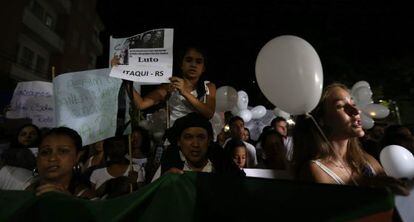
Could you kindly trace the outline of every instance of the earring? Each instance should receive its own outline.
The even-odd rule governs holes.
[[[35,177],[39,175],[37,167],[36,169],[35,167],[32,171],[32,175]]]
[[[81,167],[79,163],[78,163],[74,166],[73,167],[73,171],[77,174],[79,174],[81,171]]]

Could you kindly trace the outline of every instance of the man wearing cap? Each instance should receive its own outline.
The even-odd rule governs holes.
[[[185,171],[227,173],[237,175],[243,175],[243,172],[239,170],[232,160],[224,154],[224,150],[220,147],[218,147],[212,143],[213,135],[213,130],[210,122],[204,117],[197,113],[191,113],[176,120],[168,135],[172,145],[165,150],[161,159],[161,167],[159,168],[154,176],[153,181],[165,172],[182,173]]]

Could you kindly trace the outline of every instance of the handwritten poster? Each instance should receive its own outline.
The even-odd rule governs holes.
[[[16,87],[10,104],[10,111],[6,112],[6,117],[10,119],[23,118],[30,118],[34,124],[41,128],[46,127],[50,128],[55,126],[54,111],[53,84],[49,82],[35,81],[30,81],[28,82],[19,82]]]
[[[87,145],[115,135],[117,123],[118,94],[122,81],[119,79],[109,77],[110,69],[99,69],[80,72],[68,73],[57,76],[53,81],[56,109],[56,125],[69,127],[77,131],[81,136],[83,141],[83,145]]]

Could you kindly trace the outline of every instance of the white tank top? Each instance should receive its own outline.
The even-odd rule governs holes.
[[[177,119],[186,115],[192,112],[196,111],[194,107],[177,91],[173,91],[175,92],[172,92],[170,97],[168,101],[169,102],[170,112],[170,126],[172,126]],[[210,81],[204,81],[204,84],[206,92],[204,96],[199,100],[206,104],[206,98],[208,94],[209,96],[209,90],[207,86],[208,82]],[[198,95],[196,90],[194,90],[190,93],[193,95],[197,98]]]
[[[326,166],[323,164],[318,160],[313,160],[310,162],[314,163],[320,168],[334,180],[336,184],[343,185],[347,184],[335,173]],[[376,173],[373,167],[368,163],[367,162],[367,167],[369,167],[373,174],[376,175]],[[355,182],[357,181],[352,180],[352,181],[355,185],[359,185]]]

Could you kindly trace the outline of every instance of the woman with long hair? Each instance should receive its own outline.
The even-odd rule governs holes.
[[[364,136],[364,131],[362,128],[360,112],[352,100],[349,91],[345,85],[335,83],[331,85],[327,86],[317,107],[312,113],[313,119],[308,116],[302,116],[298,118],[293,137],[294,144],[293,163],[295,176],[299,179],[321,183],[325,183],[349,185],[388,186],[396,192],[406,195],[408,191],[402,181],[385,176],[384,172],[381,166],[376,159],[363,151],[359,144],[358,138]],[[317,128],[315,122],[320,126],[323,134]]]

